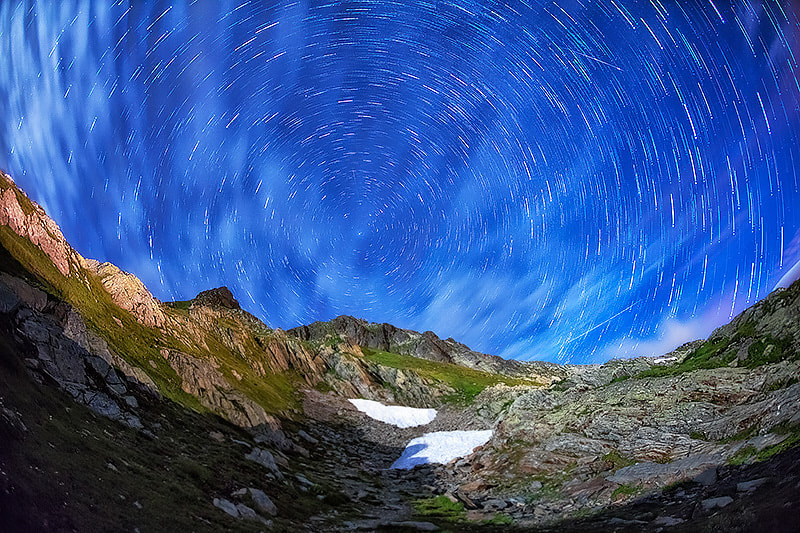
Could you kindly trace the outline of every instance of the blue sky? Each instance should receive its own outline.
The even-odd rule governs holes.
[[[798,20],[788,3],[614,2],[232,2],[194,3],[2,2],[0,16],[0,163],[55,219],[83,255],[110,261],[138,275],[161,300],[186,299],[211,286],[228,285],[246,308],[274,327],[289,327],[346,314],[453,337],[478,350],[514,358],[595,363],[616,356],[657,354],[701,336],[796,275],[800,252],[800,185],[797,171],[800,97]]]

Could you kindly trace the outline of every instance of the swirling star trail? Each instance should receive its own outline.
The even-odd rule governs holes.
[[[800,88],[798,11],[788,2],[582,0],[527,2],[422,1],[270,2],[87,2],[2,2],[0,8],[0,164],[56,219],[73,245],[86,256],[108,260],[139,276],[161,300],[186,299],[211,286],[228,285],[245,305],[272,326],[287,328],[344,313],[453,337],[479,350],[514,358],[582,362],[661,352],[701,336],[796,275],[800,256]]]

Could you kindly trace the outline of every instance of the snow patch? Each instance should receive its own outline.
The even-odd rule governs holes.
[[[454,459],[469,455],[478,447],[489,441],[493,433],[492,429],[482,431],[455,431],[427,433],[410,441],[401,456],[390,468],[395,469],[410,469],[417,465],[431,463],[445,464]]]
[[[385,423],[394,425],[400,428],[406,428],[419,426],[427,424],[434,420],[437,414],[436,409],[424,409],[401,406],[388,406],[376,401],[361,399],[350,399],[349,401],[360,411],[364,413],[371,418]]]

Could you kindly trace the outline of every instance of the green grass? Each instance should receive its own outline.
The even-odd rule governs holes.
[[[757,460],[762,461],[767,459],[777,454],[799,445],[800,445],[800,427],[796,426],[789,426],[785,424],[782,424],[772,429],[773,433],[789,435],[783,442],[764,448],[756,454]]]
[[[511,525],[515,522],[509,515],[499,513],[494,515],[491,519],[482,520],[480,525]]]
[[[770,335],[759,335],[756,329],[756,322],[748,320],[740,324],[732,338],[709,339],[678,364],[651,367],[635,376],[639,378],[673,376],[701,369],[710,369],[728,366],[737,355],[737,348],[744,339],[754,339],[748,350],[748,357],[738,366],[753,368],[787,359],[799,359],[800,354],[793,351],[791,338],[776,338]],[[768,314],[772,312],[780,305],[792,299],[800,290],[800,284],[796,283],[789,289],[776,296],[772,296],[761,303],[763,311]],[[767,354],[768,346],[772,347]]]
[[[787,435],[786,439],[779,443],[766,447],[761,450],[757,450],[754,446],[749,445],[743,448],[730,457],[727,462],[732,465],[739,465],[753,461],[764,461],[775,455],[800,445],[800,427],[796,426],[789,426],[788,423],[782,423],[772,428],[771,432],[776,434]]]
[[[183,300],[185,301],[180,301],[166,302],[165,305],[174,309],[188,311],[192,304],[194,300]]]
[[[757,434],[759,428],[757,424],[751,426],[743,429],[731,436],[723,439],[718,442],[723,443],[730,443],[737,442],[748,439],[752,437]]]
[[[674,365],[654,366],[638,374],[637,378],[657,377],[672,376],[701,369],[711,369],[726,366],[732,361],[735,356],[735,351],[726,351],[732,340],[725,338],[715,340],[709,340],[695,350],[680,363]]]
[[[727,464],[738,466],[746,463],[758,453],[755,447],[751,445],[748,445],[738,451],[727,459]]]
[[[614,499],[618,496],[630,496],[638,494],[640,491],[640,487],[626,484],[620,484],[612,493],[611,498]]]
[[[453,364],[431,361],[411,356],[375,350],[365,347],[361,347],[365,360],[388,367],[416,372],[421,378],[431,381],[446,384],[457,392],[444,400],[455,403],[471,403],[479,393],[490,386],[502,383],[510,386],[519,385],[538,385],[538,383],[480,371]]]
[[[795,358],[798,356],[791,350],[791,343],[789,339],[777,339],[770,335],[767,335],[758,339],[749,346],[747,359],[743,362],[742,366],[749,368],[755,368],[762,365],[778,362],[786,358]],[[767,350],[769,346],[773,346],[771,350]]]
[[[780,380],[778,380],[765,387],[766,392],[779,390],[790,387],[798,382],[798,377],[791,377]]]
[[[609,383],[609,385],[615,383],[621,382],[627,380],[632,376],[629,375],[621,375],[613,378]]]
[[[621,468],[635,464],[635,461],[626,457],[621,455],[617,450],[613,450],[608,453],[602,456],[602,460],[613,464],[613,469],[617,470]]]
[[[284,530],[324,509],[344,507],[318,498],[316,493],[304,493],[294,486],[265,481],[263,470],[244,458],[246,448],[234,443],[232,439],[251,443],[252,435],[210,414],[199,414],[169,401],[140,398],[139,413],[146,427],[154,429],[156,439],[97,415],[56,389],[32,382],[6,332],[0,332],[0,388],[3,406],[19,412],[28,432],[12,432],[0,422],[0,462],[13,488],[0,508],[0,521],[7,530],[110,531],[219,531],[256,532],[264,530],[264,526],[254,522],[234,520],[211,505],[214,497],[231,498],[231,492],[242,487],[257,487],[269,493],[282,515],[276,520],[276,530]],[[208,435],[213,431],[225,437],[219,442]]]
[[[344,341],[340,335],[336,334],[337,335],[327,336],[324,342],[324,345],[332,348],[336,347]]]
[[[466,520],[466,514],[464,506],[461,502],[454,502],[444,495],[440,495],[432,498],[417,500],[413,502],[415,512],[418,516],[432,518],[442,519],[451,522],[460,522]]]
[[[161,394],[179,404],[200,412],[207,411],[198,398],[183,391],[181,387],[182,380],[159,352],[161,348],[180,351],[202,359],[212,358],[221,364],[221,369],[233,386],[258,403],[269,413],[281,413],[297,408],[299,402],[296,397],[295,378],[289,373],[256,372],[253,365],[260,362],[266,369],[268,353],[259,345],[254,335],[248,335],[244,354],[233,352],[220,338],[228,333],[225,329],[243,329],[242,323],[232,319],[218,327],[216,331],[211,327],[202,340],[184,337],[177,332],[167,332],[143,325],[130,313],[115,304],[97,276],[83,269],[65,276],[60,273],[46,254],[27,239],[19,236],[6,226],[0,226],[0,248],[4,249],[2,269],[27,279],[56,298],[70,303],[83,317],[88,328],[107,341],[111,350],[131,364],[144,370],[156,384]],[[165,306],[166,314],[182,320],[186,318],[183,309]],[[233,378],[233,370],[241,376],[241,380]]]

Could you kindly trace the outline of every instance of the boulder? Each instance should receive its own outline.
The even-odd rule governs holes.
[[[213,498],[213,505],[233,517],[238,518],[239,516],[239,511],[236,505],[229,501],[225,499],[217,498]]]
[[[721,496],[723,497],[718,497],[702,500],[701,504],[704,510],[712,510],[718,508],[723,508],[733,502],[733,498],[726,496]]]
[[[255,506],[260,512],[268,514],[274,517],[277,513],[277,508],[267,494],[260,490],[255,488],[249,488],[248,490]]]
[[[261,465],[267,469],[271,473],[282,480],[283,476],[278,467],[272,454],[267,450],[256,447],[251,450],[251,452],[245,455],[245,458]]]

